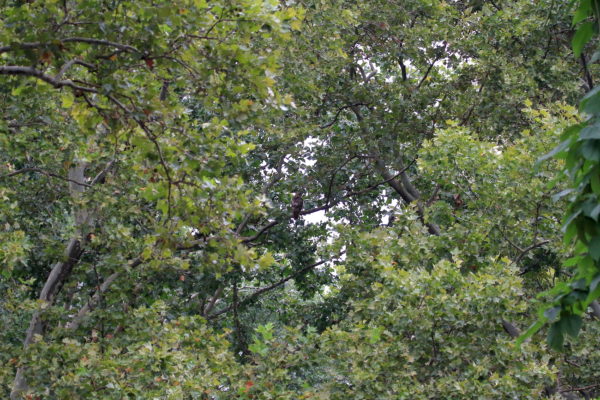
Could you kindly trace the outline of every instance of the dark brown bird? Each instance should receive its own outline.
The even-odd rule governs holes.
[[[298,192],[293,196],[291,207],[292,205],[292,215],[294,219],[298,219],[302,210],[303,206],[302,192]]]
[[[517,338],[520,334],[520,330],[512,324],[506,320],[502,319],[502,324],[505,331],[513,338]]]

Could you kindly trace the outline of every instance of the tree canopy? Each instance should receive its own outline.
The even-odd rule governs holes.
[[[597,1],[453,0],[356,1],[340,0],[80,0],[10,0],[0,3],[0,275],[0,398],[22,399],[529,399],[592,398],[600,395],[599,297],[598,104]]]

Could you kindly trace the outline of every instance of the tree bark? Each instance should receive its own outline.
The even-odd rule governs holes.
[[[78,263],[83,251],[81,244],[82,230],[86,225],[90,223],[90,216],[86,210],[74,209],[74,215],[77,226],[77,232],[76,236],[70,239],[65,251],[64,259],[55,263],[41,291],[39,298],[39,305],[37,310],[33,314],[23,342],[24,349],[28,348],[30,344],[34,343],[44,332],[44,326],[43,313],[46,308],[52,306],[56,297],[71,274],[74,266]],[[85,183],[85,175],[86,163],[79,163],[69,170],[69,182],[71,197],[76,200],[84,191],[86,187],[76,182]],[[26,366],[20,366],[17,371],[13,384],[13,388],[10,395],[10,400],[19,400],[27,389],[26,370]]]

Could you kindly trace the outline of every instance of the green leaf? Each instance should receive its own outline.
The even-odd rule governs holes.
[[[570,287],[576,290],[585,290],[587,287],[587,283],[585,279],[579,279],[570,283]]]
[[[594,277],[590,283],[589,288],[590,292],[592,292],[597,288],[600,283],[600,274],[598,274],[598,275]]]
[[[553,157],[562,152],[569,147],[571,141],[572,140],[568,139],[562,142],[553,149],[553,150],[539,158],[536,163],[539,163]]]
[[[596,261],[600,260],[600,236],[595,236],[590,240],[589,247],[589,253],[592,258]]]
[[[565,233],[572,226],[572,222],[582,213],[582,211],[580,207],[578,210],[572,213],[567,216],[562,229]],[[567,236],[570,236],[570,235],[565,234],[565,241],[567,240]],[[577,232],[572,233],[573,234]],[[570,241],[570,237],[569,238]]]
[[[582,129],[581,130],[580,135],[580,139],[578,140],[595,139],[600,139],[600,121],[597,121],[594,123],[586,126]]]
[[[599,175],[597,171],[593,171],[590,178],[590,183],[593,191],[595,194],[600,195],[600,173]]]
[[[554,306],[544,311],[543,315],[550,321],[554,321],[555,319],[558,315],[561,309],[561,307],[559,306]]]
[[[561,323],[564,332],[565,332],[572,337],[576,338],[579,332],[582,325],[582,318],[577,315],[568,315],[561,318]]]
[[[576,11],[573,17],[572,24],[575,25],[587,18],[592,14],[592,3],[591,5],[592,0],[582,0],[579,2],[579,6]]]
[[[575,57],[580,57],[582,50],[585,45],[592,37],[594,33],[594,24],[591,22],[587,22],[580,25],[572,39],[572,47]]]
[[[259,267],[262,269],[269,267],[274,264],[276,260],[274,259],[273,255],[269,252],[267,252],[260,257],[258,261]]]
[[[589,216],[597,222],[598,221],[598,217],[600,214],[600,204],[598,204],[589,212]]]
[[[585,112],[591,115],[597,114],[600,110],[600,85],[596,86],[583,97],[580,103],[579,108],[582,112]]]
[[[566,225],[563,225],[562,229],[564,233],[563,239],[563,243],[565,244],[569,244],[576,235],[577,233],[577,226],[574,224],[570,224]]]
[[[559,321],[552,324],[549,330],[547,338],[547,342],[550,347],[555,350],[561,350],[563,345],[564,339],[564,334],[561,326]]]
[[[586,159],[591,161],[600,162],[600,140],[588,140],[583,143],[581,150],[581,155]]]
[[[519,346],[526,340],[533,336],[536,333],[543,327],[546,321],[545,319],[540,319],[532,324],[522,335],[517,338],[516,343]]]
[[[552,200],[556,202],[557,201],[559,200],[570,193],[574,192],[574,189],[570,188],[566,189],[565,189],[560,192],[551,196]]]
[[[69,91],[68,92],[64,92],[62,95],[62,107],[65,108],[70,108],[74,103],[75,96]]]

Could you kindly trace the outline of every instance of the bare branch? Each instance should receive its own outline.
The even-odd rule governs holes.
[[[209,303],[203,311],[203,315],[206,316],[211,312],[215,305],[217,300],[220,298],[223,292],[224,288],[223,286],[219,286],[216,290]]]

